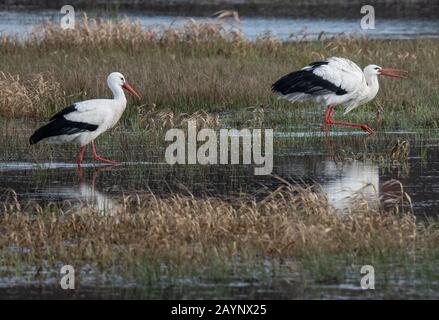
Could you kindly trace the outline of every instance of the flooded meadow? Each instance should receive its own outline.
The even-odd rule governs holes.
[[[40,145],[30,151],[26,143],[30,132],[19,121],[8,125],[19,129],[3,133],[2,160],[0,164],[1,189],[0,200],[7,212],[16,207],[30,215],[57,212],[62,215],[94,215],[96,219],[117,219],[121,215],[151,214],[141,202],[152,197],[158,201],[195,201],[218,202],[238,209],[250,203],[258,207],[286,187],[299,212],[318,209],[341,219],[354,215],[363,220],[363,215],[390,215],[399,232],[399,223],[409,217],[416,226],[436,218],[439,198],[437,191],[439,148],[437,132],[381,132],[371,138],[360,132],[335,130],[327,136],[314,131],[275,132],[274,165],[272,175],[254,175],[254,165],[169,165],[164,158],[166,143],[162,134],[150,132],[136,133],[120,129],[103,137],[97,145],[101,153],[119,162],[114,166],[94,163],[89,155],[80,170],[73,159],[77,150],[73,147]],[[437,290],[437,256],[435,248],[427,255],[423,250],[387,252],[387,248],[376,249],[377,244],[362,244],[361,254],[354,254],[346,249],[319,253],[310,243],[310,252],[305,252],[309,239],[292,255],[282,247],[284,239],[266,239],[274,242],[267,256],[259,258],[258,250],[248,243],[248,239],[241,243],[248,257],[228,253],[195,272],[185,258],[163,257],[151,263],[137,261],[127,266],[108,265],[104,253],[93,253],[74,262],[81,266],[78,289],[72,294],[59,289],[57,269],[62,262],[32,255],[37,265],[27,266],[6,254],[3,258],[11,263],[10,268],[3,268],[0,286],[1,297],[126,298],[194,298],[274,298],[285,299],[308,298],[435,298]],[[379,265],[376,282],[378,291],[361,290],[359,270],[362,264]],[[394,156],[402,141],[410,145],[406,157]],[[311,205],[301,197],[319,198],[318,203]],[[212,209],[195,210],[192,214],[208,214]],[[289,208],[278,208],[279,212],[289,215]],[[169,231],[168,236],[180,237],[177,231]],[[231,115],[225,115],[218,122],[227,122]],[[260,221],[263,228],[270,228],[270,223]],[[135,250],[129,241],[124,250]],[[315,219],[328,219],[314,212]],[[216,255],[206,249],[201,255]],[[212,223],[213,232],[222,226]],[[188,220],[179,227],[197,222]],[[193,256],[186,247],[184,255]],[[192,239],[195,248],[200,240]],[[320,228],[312,222],[309,228]],[[9,141],[13,134],[15,141]],[[138,232],[134,226],[131,232]],[[302,192],[309,195],[298,196]],[[317,208],[306,209],[310,205]],[[413,241],[409,238],[400,241]]]
[[[438,298],[439,286],[439,192],[439,93],[435,84],[439,46],[433,20],[427,25],[417,22],[407,29],[387,21],[392,27],[380,29],[370,36],[338,34],[352,28],[352,22],[343,21],[336,31],[330,21],[320,21],[305,38],[289,39],[291,23],[287,18],[273,23],[269,18],[242,19],[241,30],[215,20],[195,19],[173,24],[168,17],[141,17],[140,22],[131,17],[120,20],[95,20],[84,15],[74,30],[61,30],[48,12],[41,15],[51,21],[34,29],[34,11],[20,18],[32,21],[22,24],[12,11],[0,40],[0,298],[251,299],[327,299]],[[277,99],[270,90],[271,84],[285,73],[329,56],[345,56],[363,65],[371,63],[406,69],[409,76],[402,81],[380,80],[382,85],[378,98],[346,115],[336,108],[334,119],[369,124],[376,132],[370,136],[356,129],[332,126],[327,134],[321,131],[324,109],[311,104],[292,104]],[[29,144],[29,137],[56,112],[80,100],[110,96],[104,80],[109,72],[120,70],[141,96],[140,100],[130,99],[118,126],[96,139],[97,153],[118,163],[112,166],[96,162],[88,148],[80,168],[74,160],[80,148],[70,145]],[[189,122],[194,120],[198,129],[213,129],[217,135],[221,129],[273,129],[273,169],[269,175],[255,175],[255,164],[170,164],[164,156],[169,145],[164,136],[171,128],[186,130]],[[61,266],[75,267],[76,290],[60,289]],[[363,265],[375,267],[375,290],[364,290],[361,286]],[[256,25],[275,27],[274,33],[248,34]],[[8,35],[14,23],[19,24],[19,37]],[[320,38],[318,28],[333,30]],[[249,151],[246,145],[239,151]]]

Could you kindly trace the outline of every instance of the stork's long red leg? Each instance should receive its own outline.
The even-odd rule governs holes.
[[[349,126],[358,127],[369,134],[370,135],[374,133],[374,131],[368,126],[364,124],[353,123],[338,121],[333,121],[332,117],[334,110],[334,106],[328,106],[325,116],[324,121],[323,131],[326,132],[328,131],[328,126],[331,125],[336,125]]]
[[[327,109],[325,114],[323,126],[323,130],[326,134],[328,131],[328,125],[332,124],[331,123],[332,117],[334,110],[334,106],[329,105]]]
[[[79,168],[82,162],[83,158],[83,157],[85,150],[85,146],[82,146],[80,149],[80,150],[76,158],[76,162],[78,166]]]
[[[336,125],[349,126],[358,127],[362,129],[362,130],[366,132],[370,135],[374,133],[374,131],[368,126],[364,124],[353,123],[337,121],[332,121],[331,119],[331,124]]]
[[[108,159],[106,159],[98,155],[97,155],[94,143],[94,141],[91,142],[91,147],[95,161],[99,161],[112,164],[117,164],[116,162]]]

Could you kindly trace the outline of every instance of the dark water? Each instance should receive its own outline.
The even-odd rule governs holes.
[[[227,199],[243,193],[257,196],[263,190],[273,190],[283,183],[278,177],[293,183],[308,185],[318,184],[331,202],[338,209],[347,210],[358,195],[367,200],[372,208],[381,207],[387,196],[391,196],[402,187],[398,184],[388,186],[388,182],[394,179],[400,181],[405,192],[410,196],[415,214],[436,215],[439,202],[439,172],[438,168],[439,148],[433,145],[422,148],[424,156],[419,156],[420,148],[413,151],[417,155],[411,156],[405,165],[384,165],[377,161],[363,160],[336,161],[332,156],[320,154],[280,155],[275,156],[272,175],[262,176],[254,175],[254,167],[250,165],[169,165],[163,162],[123,162],[116,166],[109,166],[93,163],[85,163],[80,173],[74,162],[69,163],[61,162],[42,163],[18,162],[0,162],[0,201],[9,201],[13,195],[7,190],[14,190],[20,202],[35,201],[41,203],[69,200],[73,202],[86,201],[90,204],[94,203],[102,209],[116,205],[112,197],[126,193],[138,194],[149,192],[164,196],[175,193],[202,196],[217,196]]]
[[[251,283],[241,280],[227,284],[215,282],[199,284],[186,285],[182,290],[173,285],[163,286],[159,288],[151,288],[145,292],[129,286],[124,287],[83,285],[78,286],[75,290],[62,290],[57,284],[42,284],[20,285],[5,287],[0,287],[0,299],[33,299],[37,298],[52,299],[135,299],[141,298],[146,299],[188,299],[193,300],[202,299],[231,299],[244,300],[253,299],[257,300],[272,299],[286,300],[295,299],[333,299],[338,300],[387,299],[421,299],[427,297],[413,285],[407,284],[402,291],[362,290],[358,284],[358,281],[341,285],[310,285],[304,286],[300,279],[286,279],[273,281],[269,284],[265,283],[259,283],[253,279]],[[431,290],[428,295],[428,299],[435,299],[439,297],[436,290]],[[397,287],[402,285],[396,281],[392,284]]]

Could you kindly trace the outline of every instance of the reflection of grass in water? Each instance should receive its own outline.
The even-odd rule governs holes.
[[[270,286],[282,274],[291,273],[292,269],[262,261],[248,261],[241,263],[232,261],[225,257],[219,257],[214,254],[206,262],[203,266],[194,267],[190,262],[185,265],[179,265],[177,270],[170,270],[164,267],[155,268],[156,263],[153,261],[146,260],[135,266],[132,275],[136,284],[136,288],[129,297],[144,298],[171,297],[180,298],[212,298],[217,299],[233,297],[237,292],[242,291],[246,298],[256,298],[257,294],[253,288],[266,287]],[[274,295],[279,295],[279,292],[275,292]]]
[[[345,283],[345,270],[348,265],[346,261],[342,261],[339,256],[322,253],[318,253],[316,254],[309,254],[300,259],[303,269],[307,274],[310,279],[317,284],[336,284]]]
[[[258,264],[251,264],[244,268],[234,267],[221,261],[213,260],[203,268],[204,274],[198,269],[189,268],[185,270],[181,268],[176,274],[164,276],[163,270],[152,270],[151,263],[147,262],[141,264],[135,269],[134,278],[138,286],[131,297],[142,297],[146,298],[167,297],[156,291],[165,288],[173,288],[167,292],[178,298],[188,297],[187,290],[195,292],[194,297],[206,296],[195,293],[200,292],[209,284],[213,287],[207,294],[214,298],[234,298],[234,291],[227,285],[236,279],[248,286],[258,288],[269,287],[276,290],[272,293],[273,297],[288,298],[313,298],[330,297],[355,295],[372,298],[382,296],[389,298],[397,298],[406,297],[417,298],[429,296],[439,288],[439,270],[438,265],[439,257],[437,248],[428,249],[424,248],[415,253],[406,251],[372,250],[368,253],[361,255],[354,253],[333,253],[321,252],[307,253],[295,258],[294,268],[288,267],[285,262],[271,268]],[[361,274],[360,270],[363,265],[370,265],[374,267],[375,275],[375,291],[360,291],[360,280],[366,274]],[[348,286],[356,291],[344,290],[341,285]],[[252,289],[247,289],[248,298],[252,298]],[[156,285],[161,280],[161,285]]]
[[[383,295],[389,298],[408,297],[421,297],[435,291],[439,288],[438,264],[439,258],[437,248],[433,249],[421,248],[417,251],[413,252],[407,251],[394,251],[381,248],[379,250],[373,249],[369,252],[365,254],[352,253],[330,254],[322,252],[316,255],[306,255],[300,260],[307,277],[311,281],[310,285],[320,286],[345,284],[360,289],[360,280],[365,275],[360,272],[362,266],[366,265],[370,265],[374,267],[375,283],[375,288],[376,292],[379,296]],[[334,287],[335,292],[338,287]],[[363,291],[365,295],[368,292]]]

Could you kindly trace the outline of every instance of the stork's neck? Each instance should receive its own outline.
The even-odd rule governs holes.
[[[126,102],[126,99],[125,94],[121,86],[117,84],[111,83],[108,84],[108,85],[113,94],[114,101],[115,100],[123,102]]]
[[[379,88],[378,76],[375,74],[371,74],[373,75],[365,75],[366,82],[369,90],[369,94],[371,97],[371,99],[375,97],[378,92]]]

